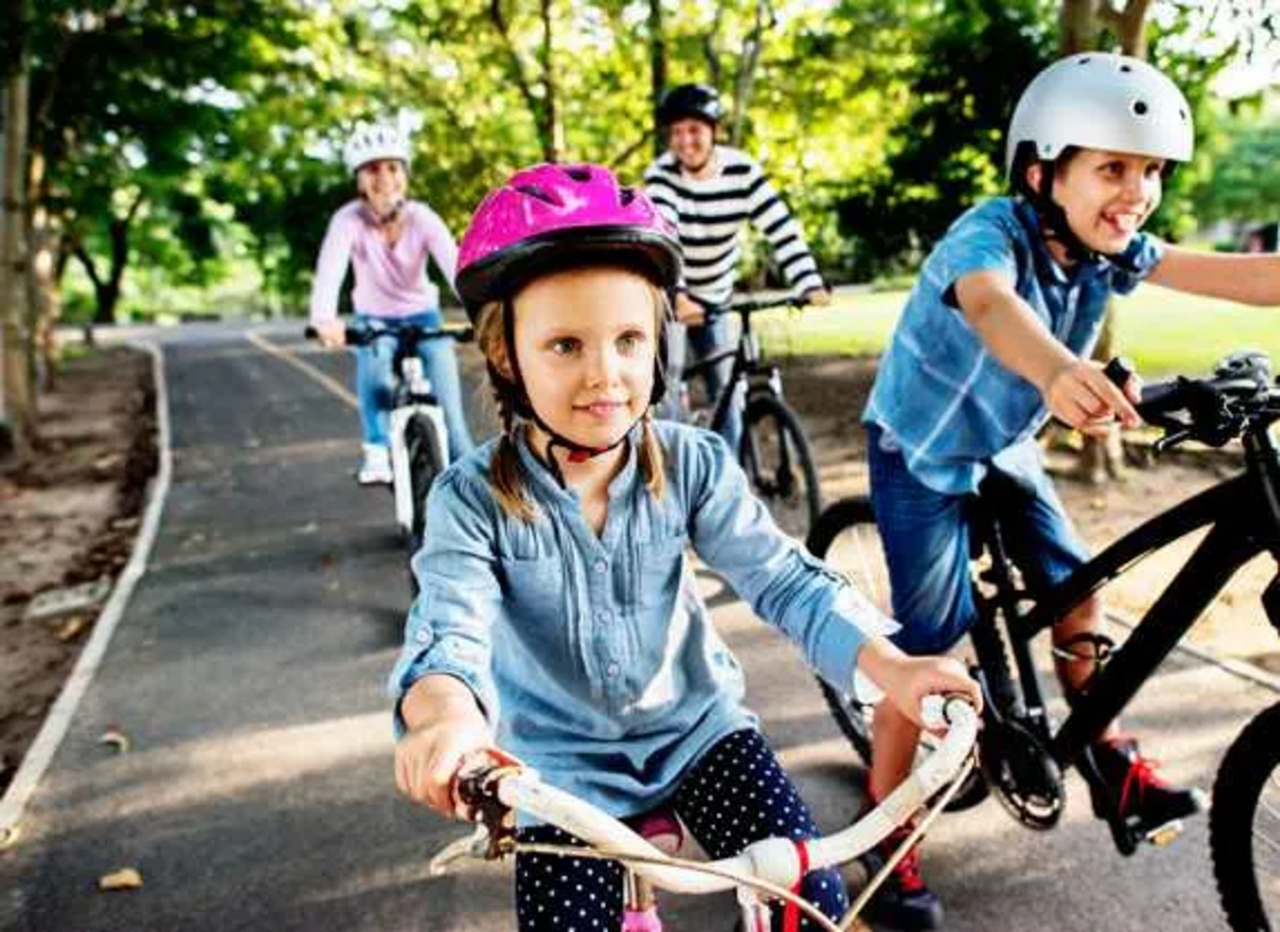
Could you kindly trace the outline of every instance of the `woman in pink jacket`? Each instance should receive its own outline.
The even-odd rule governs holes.
[[[344,344],[344,326],[337,316],[339,292],[349,264],[354,270],[353,304],[356,323],[372,329],[396,329],[409,325],[432,328],[442,325],[437,287],[428,280],[426,269],[429,255],[452,289],[458,245],[439,216],[422,202],[405,198],[410,157],[408,141],[394,125],[359,124],[344,147],[344,161],[356,180],[358,195],[332,216],[319,256],[310,303],[310,319],[325,346],[339,347]],[[388,413],[391,397],[394,340],[379,340],[356,349],[356,391],[359,399],[363,438],[363,461],[357,477],[361,484],[384,484],[392,481],[388,443]],[[451,340],[434,340],[421,343],[417,349],[446,419],[451,461],[470,451],[474,446],[464,416],[456,355]]]

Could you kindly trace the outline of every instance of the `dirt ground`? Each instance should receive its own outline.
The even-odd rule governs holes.
[[[149,358],[143,353],[116,347],[66,364],[56,390],[41,399],[41,440],[31,460],[0,473],[0,683],[0,792],[8,784],[91,629],[97,607],[35,620],[27,612],[33,598],[46,591],[101,579],[113,580],[124,566],[140,522],[147,484],[156,466],[154,400]],[[816,449],[826,499],[865,490],[864,437],[857,420],[874,374],[874,362],[866,359],[808,358],[783,367],[787,396],[800,413]],[[1240,468],[1232,457],[1183,455],[1130,473],[1125,481],[1100,488],[1066,480],[1058,483],[1065,502],[1090,545],[1099,548],[1145,518]],[[1247,567],[1192,632],[1191,639],[1225,654],[1246,658],[1280,673],[1280,646],[1256,598],[1276,572],[1269,556]],[[1157,555],[1106,591],[1111,605],[1136,616],[1190,544]]]
[[[0,684],[0,792],[7,786],[79,653],[104,599],[100,597],[88,607],[35,618],[27,612],[35,596],[65,587],[115,579],[126,563],[139,527],[147,485],[156,468],[154,400],[150,357],[136,350],[113,348],[67,362],[53,390],[40,400],[40,437],[30,458],[0,470]]]

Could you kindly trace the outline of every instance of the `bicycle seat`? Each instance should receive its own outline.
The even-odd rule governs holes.
[[[625,820],[635,831],[665,854],[674,855],[680,850],[684,840],[684,830],[674,811],[666,807],[660,807]]]

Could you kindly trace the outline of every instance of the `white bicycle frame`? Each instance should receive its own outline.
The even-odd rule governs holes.
[[[437,459],[442,468],[448,465],[447,429],[442,408],[439,404],[416,402],[396,406],[390,413],[389,434],[396,520],[406,535],[412,533],[415,508],[422,508],[424,503],[414,503],[408,452],[404,438],[406,424],[414,415],[421,414],[429,418],[435,429],[433,433]],[[408,356],[403,361],[400,375],[410,398],[429,396],[431,392],[430,380],[426,377],[421,359],[416,356]]]
[[[623,823],[578,798],[546,784],[530,769],[519,769],[498,777],[495,793],[502,805],[554,826],[588,843],[592,848],[554,849],[576,857],[600,857],[623,862],[631,873],[654,886],[681,893],[704,894],[737,888],[745,929],[768,929],[768,908],[755,893],[757,889],[800,906],[822,928],[837,931],[850,928],[874,887],[918,838],[954,792],[965,774],[980,723],[977,713],[965,698],[927,697],[922,708],[923,720],[932,727],[947,727],[947,735],[908,778],[875,808],[841,832],[808,842],[808,871],[847,863],[875,846],[922,808],[946,786],[950,791],[937,801],[930,812],[837,926],[791,893],[801,878],[801,861],[796,845],[790,839],[775,837],[754,843],[734,857],[706,862],[685,861],[666,854]],[[452,862],[465,857],[484,857],[491,844],[488,833],[482,825],[473,836],[452,843],[433,858],[430,867],[432,874],[445,873]],[[516,850],[545,852],[549,847],[517,843]]]

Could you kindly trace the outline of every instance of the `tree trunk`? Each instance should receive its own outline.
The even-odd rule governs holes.
[[[552,0],[540,0],[540,12],[543,24],[542,61],[543,87],[544,91],[542,115],[544,121],[543,138],[549,142],[547,161],[556,162],[561,160],[565,151],[564,129],[560,119],[558,105],[559,87],[555,67],[554,44],[555,32],[552,5]]]
[[[35,430],[35,401],[28,363],[29,342],[26,280],[27,232],[26,210],[29,80],[24,56],[20,55],[17,69],[6,77],[4,87],[3,222],[0,226],[0,346],[0,453],[15,452],[20,455],[28,449]],[[8,4],[11,12],[16,4]]]
[[[649,0],[649,15],[648,19],[650,40],[651,93],[654,156],[658,157],[665,151],[666,143],[657,116],[658,110],[666,90],[667,59],[663,19],[662,0]]]
[[[768,12],[767,0],[758,0],[755,13],[755,21],[751,31],[744,40],[735,77],[733,119],[730,137],[731,146],[737,147],[741,145],[746,126],[746,117],[754,90],[754,82],[763,45],[766,25],[771,27],[773,18]],[[766,24],[766,13],[770,21]]]
[[[1145,60],[1147,50],[1145,23],[1151,0],[1126,0],[1122,9],[1113,8],[1110,0],[1063,0],[1060,12],[1060,52],[1064,56],[1095,49],[1099,27],[1105,24],[1116,33],[1124,53]],[[1076,476],[1097,484],[1124,477],[1123,447],[1118,427],[1113,427],[1104,438],[1085,437],[1084,444],[1075,468]],[[1101,334],[1093,355],[1094,360],[1106,362],[1117,354],[1114,330],[1115,302],[1109,298]]]

